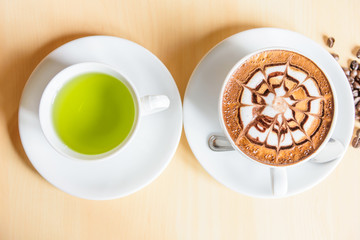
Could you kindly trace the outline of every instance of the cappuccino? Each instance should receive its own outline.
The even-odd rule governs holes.
[[[313,61],[298,53],[286,50],[268,50],[256,54],[248,58],[234,71],[224,88],[221,105],[222,115],[226,129],[234,143],[244,154],[261,163],[276,166],[290,165],[306,159],[318,149],[328,135],[334,114],[334,99],[330,84],[327,78],[320,68]]]

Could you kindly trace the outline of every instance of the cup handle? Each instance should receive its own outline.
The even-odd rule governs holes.
[[[285,195],[286,194],[288,189],[288,185],[287,172],[285,167],[278,167],[276,168],[270,168],[270,173],[271,181],[273,196],[277,197],[281,197]]]
[[[340,141],[333,138],[330,138],[330,139],[326,144],[323,150],[317,154],[314,158],[310,160],[310,162],[315,163],[324,163],[332,161],[340,157],[343,152],[345,148],[345,147]]]
[[[170,101],[168,97],[164,95],[148,95],[140,98],[140,102],[141,114],[143,116],[149,115],[154,113],[162,111],[168,108],[170,104]]]
[[[327,143],[322,151],[317,154],[315,158],[311,159],[310,162],[315,163],[324,163],[332,161],[336,159],[341,155],[345,148],[345,147],[340,141],[333,138],[331,138]],[[271,168],[270,171],[271,180],[272,184],[273,194],[275,197],[279,197],[284,196],[287,192],[288,186],[287,173],[285,168]]]
[[[270,168],[270,172],[271,182],[273,194],[275,197],[279,197],[283,196],[287,193],[288,185],[287,176],[287,172],[285,168],[283,167],[280,167],[276,168]],[[228,151],[232,151],[234,150],[230,143],[227,139],[226,137],[219,135],[211,135],[208,140],[208,144],[210,149],[213,151],[219,152]]]
[[[324,163],[332,161],[336,159],[341,155],[345,148],[343,144],[338,140],[331,138],[327,143],[322,151],[319,154],[318,153],[314,159],[310,160],[313,163]],[[287,192],[288,188],[288,184],[287,173],[286,168],[280,167],[282,168],[271,168],[270,171],[271,180],[273,192],[274,197],[279,197],[284,196]]]
[[[213,151],[219,152],[228,151],[234,151],[234,149],[231,144],[227,139],[225,136],[217,135],[211,135],[208,140],[208,144],[209,148]]]

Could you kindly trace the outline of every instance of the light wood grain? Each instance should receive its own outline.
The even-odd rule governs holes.
[[[44,56],[64,43],[82,36],[101,34],[119,36],[138,43],[150,50],[162,60],[173,75],[182,97],[189,78],[195,66],[205,53],[221,40],[240,31],[256,27],[280,27],[300,32],[325,46],[323,40],[324,34],[336,37],[335,47],[330,50],[340,54],[340,64],[346,64],[356,46],[360,46],[360,6],[357,0],[335,1],[296,1],[280,0],[276,1],[254,0],[245,1],[191,0],[126,0],[32,0],[0,0],[0,226],[0,240],[37,239],[172,239],[277,239],[360,239],[360,150],[349,148],[345,157],[333,174],[318,186],[302,194],[282,200],[267,200],[255,199],[238,194],[219,184],[205,172],[194,157],[183,134],[175,156],[171,163],[159,178],[142,190],[122,199],[107,201],[87,201],[70,196],[53,187],[36,172],[25,155],[19,139],[17,124],[17,111],[22,89],[31,72]]]

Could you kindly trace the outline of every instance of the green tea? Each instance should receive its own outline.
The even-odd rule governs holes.
[[[109,75],[101,73],[88,73],[75,77],[63,86],[55,98],[53,108],[53,122],[57,133],[60,138],[70,149],[83,154],[93,155],[107,152],[122,143],[129,134],[133,126],[135,118],[135,104],[131,93],[125,84],[113,77]]]

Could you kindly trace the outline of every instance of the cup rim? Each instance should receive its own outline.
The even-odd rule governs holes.
[[[333,134],[335,127],[338,115],[338,103],[337,94],[334,85],[331,80],[331,79],[327,73],[324,69],[326,67],[319,66],[319,64],[306,54],[296,49],[292,48],[277,46],[272,47],[268,47],[259,49],[246,55],[236,62],[235,64],[227,74],[222,85],[218,102],[218,112],[220,120],[220,124],[223,131],[226,137],[231,144],[235,151],[245,158],[262,166],[266,166],[272,168],[280,168],[297,166],[306,162],[316,157],[317,154],[325,147],[327,143],[330,139]],[[304,159],[294,163],[283,165],[272,165],[255,160],[248,156],[243,152],[239,149],[233,141],[228,132],[225,125],[222,113],[222,101],[225,87],[227,83],[230,79],[236,69],[241,65],[248,59],[253,56],[259,53],[266,51],[270,51],[272,50],[281,50],[293,52],[299,54],[313,62],[323,73],[327,79],[331,89],[333,97],[334,105],[334,112],[332,121],[330,127],[329,131],[324,140],[320,145],[311,155]]]
[[[54,76],[47,84],[40,98],[39,111],[39,115],[40,127],[45,138],[50,145],[60,154],[72,160],[84,162],[97,162],[108,159],[119,153],[123,149],[125,148],[133,138],[138,129],[141,114],[140,99],[139,95],[132,83],[128,79],[127,77],[122,74],[112,66],[103,63],[95,62],[83,62],[81,63],[73,64],[63,69]],[[52,117],[52,106],[59,91],[63,86],[75,77],[87,73],[103,73],[114,77],[125,85],[129,90],[133,98],[135,106],[135,118],[131,130],[125,139],[118,145],[109,151],[99,154],[83,154],[75,151],[70,148],[61,140],[53,126]],[[85,160],[92,160],[90,161],[83,161]]]

